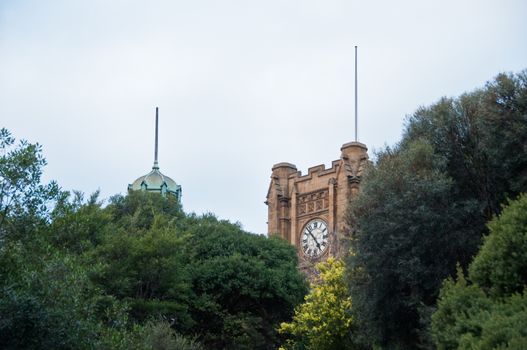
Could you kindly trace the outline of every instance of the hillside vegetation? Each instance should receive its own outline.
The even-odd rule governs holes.
[[[95,194],[84,200],[82,194],[62,192],[55,183],[44,185],[40,183],[41,168],[45,163],[38,145],[15,141],[4,128],[0,134],[3,151],[0,166],[2,189],[0,196],[0,348],[19,349],[275,349],[279,344],[277,329],[280,323],[291,318],[295,306],[300,303],[307,290],[305,279],[296,269],[297,261],[295,249],[282,240],[247,233],[235,224],[215,218],[212,214],[200,216],[184,213],[173,197],[165,198],[156,193],[136,192],[112,198],[104,208]]]

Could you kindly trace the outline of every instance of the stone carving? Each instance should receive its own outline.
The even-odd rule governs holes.
[[[352,159],[346,158],[345,157],[344,162],[345,168],[347,175],[349,183],[357,185],[360,183],[365,167],[368,161],[368,158],[363,156],[364,157]]]
[[[328,197],[329,193],[328,189],[324,189],[313,193],[298,195],[297,200],[297,211],[298,215],[302,215],[309,214],[320,211],[328,209],[329,205]]]
[[[279,197],[284,195],[282,188],[279,181],[279,177],[277,176],[273,176],[272,178],[274,183],[276,192]]]

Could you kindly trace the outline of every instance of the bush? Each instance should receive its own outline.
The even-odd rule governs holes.
[[[518,199],[509,203],[500,216],[492,220],[489,224],[490,233],[485,239],[484,243],[469,269],[468,280],[464,277],[462,271],[458,268],[457,280],[447,279],[441,289],[437,310],[432,317],[431,334],[438,349],[524,349],[527,345],[527,277],[527,261],[525,252],[527,251],[527,195],[521,195]]]

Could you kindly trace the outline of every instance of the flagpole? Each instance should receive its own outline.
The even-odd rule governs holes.
[[[156,168],[158,168],[158,107],[156,107],[156,112],[155,131],[155,149],[154,166]]]
[[[355,142],[359,141],[358,140],[358,92],[357,63],[357,46],[355,46]]]

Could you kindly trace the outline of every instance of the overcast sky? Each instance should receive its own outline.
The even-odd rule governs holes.
[[[125,192],[128,184],[151,169],[153,158],[155,106],[160,108],[160,169],[183,186],[183,203],[185,211],[212,212],[222,218],[241,222],[244,228],[255,233],[266,233],[267,209],[264,203],[273,164],[284,161],[294,163],[304,174],[308,167],[338,159],[342,144],[353,140],[354,82],[354,45],[359,45],[359,140],[373,150],[399,141],[406,115],[445,96],[455,96],[482,86],[500,72],[518,72],[527,67],[527,0],[356,1],[306,0],[224,1],[121,1],[99,0],[82,1],[0,0],[0,127],[6,127],[17,137],[42,144],[47,161],[45,180],[55,179],[65,189],[90,193],[100,188],[103,198]]]

